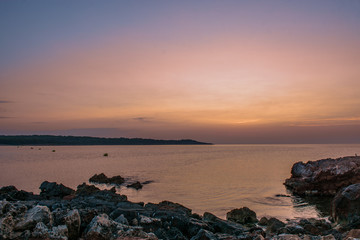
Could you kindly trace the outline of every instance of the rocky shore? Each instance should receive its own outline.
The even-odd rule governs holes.
[[[101,190],[95,186],[84,183],[78,186],[75,190],[58,183],[44,181],[40,187],[41,191],[39,195],[17,189],[13,186],[0,187],[0,239],[26,239],[30,240],[47,239],[51,240],[60,239],[109,240],[122,239],[168,239],[213,240],[252,239],[256,240],[267,239],[360,239],[360,183],[354,182],[340,189],[332,201],[331,218],[327,219],[299,219],[283,222],[275,218],[258,218],[255,212],[246,207],[242,206],[227,213],[226,221],[206,211],[202,216],[192,212],[192,210],[180,204],[167,201],[156,203],[136,203],[128,201],[126,196],[117,193],[114,187],[109,190]],[[347,157],[342,160],[337,159],[335,164],[330,160],[324,165],[324,162],[298,163],[293,166],[292,173],[292,180],[286,180],[287,184],[296,180],[308,182],[312,179],[319,179],[315,166],[332,166],[336,168],[344,166],[350,166],[352,172],[360,159]],[[334,174],[339,174],[341,181],[348,170],[340,169],[336,171],[327,169],[323,171],[331,173],[330,179],[334,182]],[[329,192],[327,188],[319,186],[320,191]],[[100,181],[105,180],[104,176],[100,176]],[[119,182],[123,182],[120,178],[116,178]],[[350,175],[350,179],[357,179]],[[312,192],[316,188],[311,188]]]

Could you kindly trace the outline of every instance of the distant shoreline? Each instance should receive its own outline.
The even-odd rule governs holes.
[[[212,143],[208,143],[196,141],[191,139],[171,140],[144,139],[142,138],[102,138],[98,137],[78,136],[67,136],[45,135],[0,135],[0,145],[9,146],[75,146],[83,146],[106,145],[212,145]]]

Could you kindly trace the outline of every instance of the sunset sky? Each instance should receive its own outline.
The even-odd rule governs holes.
[[[325,0],[253,1],[102,1],[82,0],[48,1],[2,0],[0,4],[0,134],[39,134],[78,135],[112,137],[136,137],[166,139],[179,139],[188,138],[216,143],[360,143],[360,0],[340,1]]]

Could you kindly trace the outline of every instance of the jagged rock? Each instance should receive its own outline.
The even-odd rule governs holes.
[[[96,174],[89,179],[89,182],[91,182],[105,184],[111,184],[120,185],[124,183],[125,181],[125,179],[118,175],[119,176],[114,176],[110,178],[105,175],[104,173],[99,173],[101,174]]]
[[[175,227],[169,227],[168,229],[160,228],[159,229],[155,231],[155,235],[160,239],[175,240],[187,240],[187,239],[180,230]]]
[[[181,214],[188,216],[192,216],[191,215],[192,210],[183,206],[183,205],[176,203],[175,203],[168,201],[163,201],[158,204],[149,203],[145,205],[145,209],[147,209],[153,211],[164,211],[173,212]]]
[[[85,238],[88,240],[98,240],[103,239],[105,240],[110,239],[114,239],[118,237],[117,233],[119,232],[117,231],[123,230],[123,226],[118,223],[112,220],[105,214],[101,214],[97,216],[93,218],[93,219],[85,231]]]
[[[116,218],[115,221],[117,222],[125,225],[129,225],[129,222],[128,221],[122,213],[121,215]]]
[[[267,232],[273,233],[277,233],[281,228],[285,227],[285,223],[284,223],[276,218],[270,218],[268,221]]]
[[[227,220],[235,222],[242,224],[255,223],[258,221],[255,212],[246,207],[245,207],[238,209],[234,209],[227,213],[226,218],[227,216]]]
[[[138,224],[142,227],[143,227],[144,230],[148,232],[154,232],[154,231],[162,226],[162,221],[160,220],[162,219],[149,217],[141,215],[140,214]]]
[[[49,237],[49,230],[47,226],[43,223],[42,222],[38,222],[33,230],[32,235],[32,237],[36,238],[45,239]]]
[[[337,223],[348,224],[359,218],[360,214],[360,183],[354,184],[345,188],[337,194],[333,200],[332,205],[331,213],[333,218]]]
[[[68,230],[68,234],[69,240],[73,240],[78,239],[79,235],[80,237],[80,232],[81,220],[79,212],[77,209],[75,209],[68,212],[64,219],[65,221],[65,225],[66,225]]]
[[[49,236],[51,240],[68,240],[68,229],[66,225],[60,225],[58,226],[52,227],[51,231],[49,232]]]
[[[223,233],[233,234],[237,235],[242,233],[244,232],[244,228],[242,225],[232,222],[223,220],[210,213],[206,212],[205,211],[203,218],[204,221],[208,222],[210,226],[214,229],[214,232],[218,232]]]
[[[351,156],[335,159],[326,159],[315,161],[310,161],[306,163],[298,162],[293,165],[291,172],[291,178],[287,179],[284,184],[294,193],[300,195],[323,196],[334,196],[341,188],[360,182],[360,157],[356,156]]]
[[[37,205],[26,212],[26,213],[23,220],[19,222],[15,225],[14,230],[19,231],[23,231],[29,229],[29,230],[33,229],[36,225],[37,223],[41,222],[45,224],[51,224],[52,222],[52,216],[50,211],[48,207],[44,206],[41,206]]]
[[[137,181],[137,182],[127,185],[127,188],[133,188],[137,190],[141,189],[143,187],[141,183]]]
[[[11,185],[12,186],[7,186],[0,188],[0,200],[4,199],[7,200],[11,201],[20,200],[22,201],[27,200],[31,200],[35,198],[34,194],[32,193],[21,190],[19,191],[16,187]]]
[[[191,238],[191,240],[218,240],[218,237],[217,239],[216,235],[209,231],[202,229],[196,234],[196,235]]]
[[[62,184],[57,184],[56,182],[52,182],[44,181],[40,186],[40,191],[41,189],[40,196],[48,198],[54,198],[52,197],[58,198],[62,198],[66,196],[74,194],[76,192],[72,189],[67,187]]]
[[[85,183],[82,184],[77,186],[76,195],[83,196],[88,196],[98,191],[100,191],[100,189],[93,185],[88,185]]]

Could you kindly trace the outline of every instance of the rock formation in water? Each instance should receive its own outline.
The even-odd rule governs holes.
[[[300,162],[294,164],[291,171],[291,178],[287,179],[284,184],[289,189],[295,194],[302,196],[335,196],[337,192],[343,188],[352,184],[360,182],[360,157],[356,156],[350,156],[346,157],[333,159],[326,159],[315,161],[310,161],[306,163]]]
[[[135,203],[128,201],[126,196],[117,194],[115,188],[108,190],[102,190],[92,185],[82,184],[78,186],[76,191],[66,187],[61,184],[45,182],[41,185],[43,194],[38,195],[18,190],[12,186],[0,188],[0,239],[27,239],[68,240],[83,239],[87,240],[144,239],[182,239],[201,240],[270,239],[342,239],[346,237],[360,238],[360,230],[352,229],[354,225],[346,225],[334,228],[333,224],[322,219],[300,219],[283,222],[275,218],[263,218],[258,222],[255,212],[245,207],[233,210],[227,213],[227,220],[221,219],[212,214],[207,212],[202,216],[192,213],[192,210],[180,204],[167,201],[157,203]],[[341,199],[335,207],[338,211],[336,216],[340,217],[342,203]],[[51,185],[54,191],[48,190]],[[347,196],[344,192],[341,196]],[[347,205],[348,200],[344,200]],[[352,211],[352,207],[348,209]]]

